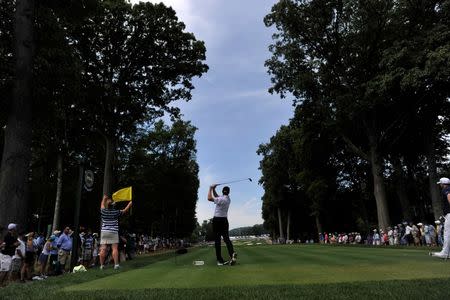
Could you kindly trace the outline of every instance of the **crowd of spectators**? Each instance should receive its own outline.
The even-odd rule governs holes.
[[[10,223],[6,233],[0,241],[0,286],[12,281],[25,282],[29,280],[42,280],[50,276],[57,276],[69,272],[73,253],[72,249],[74,236],[74,232],[70,227],[66,227],[62,230],[56,230],[49,234],[20,231],[18,225]],[[137,255],[168,249],[173,249],[186,246],[183,240],[160,238],[152,238],[146,234],[138,235],[124,231],[119,233],[119,253],[120,261],[131,260]],[[99,235],[91,230],[80,227],[78,238],[78,245],[76,265],[82,266],[86,269],[99,266],[100,242]],[[110,248],[106,260],[106,265],[112,261]]]
[[[382,229],[374,229],[363,237],[359,232],[344,233],[330,232],[319,233],[319,242],[323,244],[362,244],[378,246],[383,245],[389,245],[394,246],[398,245],[409,246],[443,246],[443,226],[440,220],[436,220],[434,224],[424,223],[419,223],[415,224],[411,222],[404,222],[388,228],[386,230]]]

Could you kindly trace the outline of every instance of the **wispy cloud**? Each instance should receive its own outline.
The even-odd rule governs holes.
[[[254,197],[242,203],[235,201],[231,204],[229,212],[229,218],[230,228],[234,228],[246,226],[251,226],[257,224],[262,224],[263,220],[261,214],[261,201]]]
[[[196,135],[198,153],[197,158],[200,169],[200,186],[196,214],[199,222],[213,217],[214,205],[206,199],[209,185],[215,182],[237,178],[252,177],[255,182],[232,185],[232,202],[229,214],[230,228],[262,224],[261,211],[261,198],[264,192],[257,182],[262,173],[258,170],[260,157],[255,154],[259,144],[267,142],[280,126],[287,123],[294,111],[289,100],[281,101],[277,95],[270,95],[267,90],[271,85],[269,76],[263,62],[271,56],[268,47],[271,42],[272,29],[265,28],[263,18],[278,0],[253,0],[237,1],[215,0],[150,0],[154,3],[162,2],[176,11],[180,21],[186,23],[186,30],[193,33],[197,39],[205,41],[207,52],[207,63],[211,69],[203,76],[195,79],[192,101],[176,103],[181,110],[184,119],[189,120],[198,128]]]

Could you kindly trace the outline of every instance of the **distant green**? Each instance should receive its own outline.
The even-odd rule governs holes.
[[[385,298],[391,299],[450,298],[450,262],[433,258],[427,255],[428,250],[423,248],[417,249],[375,248],[313,245],[244,245],[235,247],[238,252],[238,264],[234,266],[216,266],[213,247],[190,249],[187,254],[176,256],[173,253],[150,257],[143,257],[126,264],[121,271],[108,270],[91,270],[82,274],[75,274],[22,285],[18,294],[12,295],[15,284],[0,290],[0,298],[25,299],[34,293],[33,299],[47,299],[57,297],[61,299],[153,298],[158,299],[174,298],[179,299],[232,299],[239,298],[278,299],[319,298],[334,299]],[[204,260],[205,266],[193,266],[194,260]]]

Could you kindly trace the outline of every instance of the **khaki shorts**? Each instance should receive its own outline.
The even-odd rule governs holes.
[[[65,251],[61,249],[58,252],[58,259],[59,263],[63,266],[65,265],[68,260],[69,262],[70,253],[69,251]]]
[[[102,245],[106,244],[109,245],[114,244],[118,244],[119,242],[119,236],[117,232],[101,231],[101,235],[100,244]]]

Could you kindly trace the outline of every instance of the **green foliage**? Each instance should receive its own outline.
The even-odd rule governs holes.
[[[121,186],[133,185],[135,199],[133,209],[133,229],[147,232],[156,235],[183,237],[189,236],[196,226],[195,211],[199,184],[198,175],[198,165],[196,161],[196,143],[194,137],[196,129],[190,123],[179,120],[173,123],[170,128],[161,121],[158,121],[151,130],[144,129],[137,134],[129,148],[129,153],[123,153],[121,165],[123,166],[119,181]]]
[[[448,152],[448,146],[439,137],[449,133],[444,125],[448,121],[449,76],[450,62],[448,54],[449,34],[449,1],[398,1],[314,0],[310,1],[290,0],[280,0],[272,8],[271,12],[264,18],[265,25],[276,29],[270,49],[272,56],[265,62],[272,81],[271,93],[278,93],[282,97],[292,97],[297,109],[296,116],[291,120],[292,134],[298,137],[293,150],[296,155],[290,166],[297,163],[296,183],[309,199],[313,216],[328,208],[330,203],[324,200],[332,193],[338,201],[340,192],[355,194],[359,193],[362,185],[367,190],[373,189],[378,217],[382,218],[383,227],[389,225],[389,209],[398,212],[395,202],[385,200],[391,196],[392,191],[383,192],[392,179],[392,160],[401,159],[407,172],[408,180],[415,180],[423,188],[432,189],[421,184],[428,176],[421,171],[427,167],[424,157],[441,162]],[[352,200],[353,204],[346,206],[350,212],[358,202],[363,223],[368,224],[373,217],[361,211],[370,211],[371,204]],[[272,216],[277,205],[263,204],[263,213],[265,220],[273,220]],[[264,203],[273,202],[274,193],[266,188]],[[278,170],[288,176],[293,173],[285,165]],[[416,214],[415,218],[427,218],[426,213]],[[422,196],[413,196],[414,201],[424,201]],[[374,177],[372,185],[367,178],[371,172]],[[260,153],[266,156],[271,155],[269,151],[262,152],[260,147]],[[365,160],[369,163],[372,170],[369,174]],[[416,207],[430,205],[414,203]],[[263,170],[263,180],[268,177]],[[400,217],[396,214],[394,218],[400,221]],[[359,218],[353,217],[353,224]],[[414,194],[422,193],[415,189]]]

